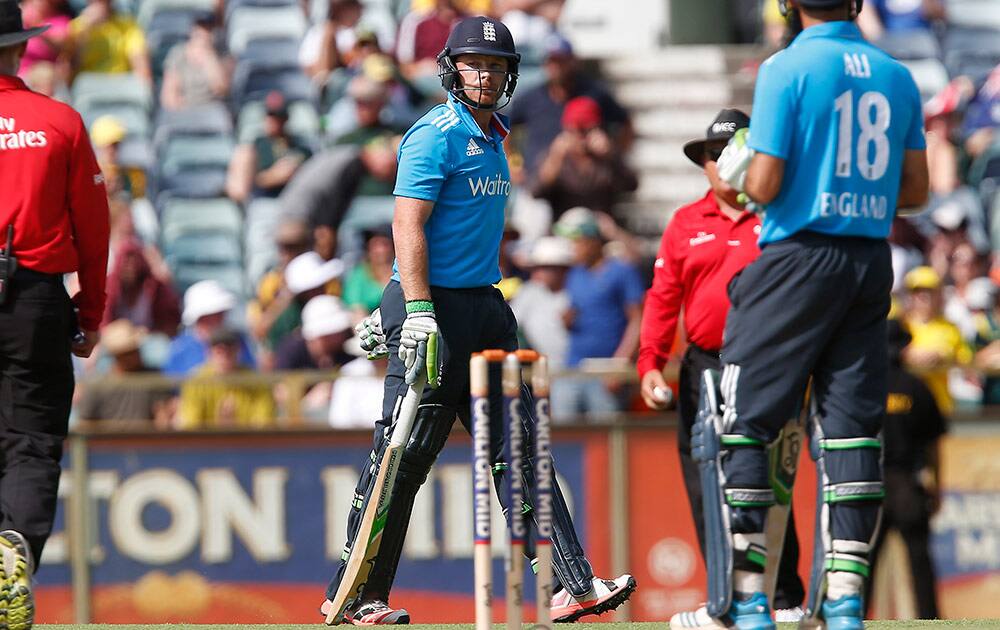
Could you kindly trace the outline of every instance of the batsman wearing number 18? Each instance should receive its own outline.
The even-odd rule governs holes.
[[[448,99],[417,121],[405,135],[399,148],[393,228],[397,257],[392,278],[385,289],[379,311],[360,328],[363,346],[373,354],[388,353],[390,361],[384,387],[383,418],[376,426],[373,450],[358,484],[348,523],[348,540],[340,567],[329,585],[323,609],[328,624],[380,625],[409,623],[407,610],[390,608],[388,602],[415,497],[447,439],[456,417],[470,429],[470,355],[485,349],[517,350],[517,322],[495,285],[501,278],[498,258],[511,179],[503,144],[508,128],[506,119],[495,111],[508,103],[516,85],[519,58],[510,32],[501,22],[485,17],[469,17],[455,24],[438,59],[440,75]],[[553,620],[566,621],[615,608],[629,597],[636,583],[629,574],[610,581],[596,578],[579,542],[563,495],[553,482],[552,503],[553,596],[551,602]],[[507,471],[502,461],[502,410],[499,395],[490,404],[494,472],[522,475],[524,488],[535,489],[532,457],[526,457],[520,471]],[[427,384],[413,417],[407,416],[407,401],[426,379]],[[511,507],[531,515],[533,499]],[[500,392],[500,375],[496,372],[490,391]],[[400,425],[409,430],[408,436],[395,433]],[[523,409],[534,408],[529,399]]]
[[[892,273],[887,237],[896,209],[920,206],[926,201],[928,185],[920,97],[911,75],[903,66],[864,40],[854,22],[862,0],[780,0],[782,13],[802,29],[789,46],[763,63],[756,83],[750,132],[741,131],[732,138],[718,161],[719,172],[763,211],[760,256],[729,284],[730,305],[721,353],[723,373],[704,372],[699,416],[692,431],[692,457],[699,463],[704,497],[709,596],[705,608],[673,616],[670,628],[774,629],[762,576],[768,553],[765,542],[765,516],[775,499],[768,477],[767,447],[795,414],[811,375],[814,410],[809,426],[811,454],[816,463],[819,491],[813,562],[805,616],[799,627],[862,630],[864,582],[869,573],[869,553],[878,525],[883,493],[880,434],[887,394],[886,316],[889,310]]]

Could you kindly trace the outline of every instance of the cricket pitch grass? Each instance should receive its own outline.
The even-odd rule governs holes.
[[[321,623],[315,624],[234,624],[230,625],[166,624],[153,625],[137,624],[39,625],[35,626],[36,630],[248,630],[317,630],[324,627]],[[870,621],[865,624],[866,630],[1000,630],[1000,620],[944,620],[940,621]],[[561,626],[567,630],[666,630],[667,624],[662,623],[579,623]],[[413,630],[473,630],[473,624],[418,624],[407,627]],[[798,624],[790,623],[778,624],[779,630],[795,630]],[[503,630],[507,627],[502,624],[494,624],[494,630]],[[526,622],[524,630],[530,630],[534,625]]]

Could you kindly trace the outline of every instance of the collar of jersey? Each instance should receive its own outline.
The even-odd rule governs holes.
[[[26,86],[22,80],[15,76],[0,74],[0,90],[19,89],[26,89]]]
[[[467,106],[458,101],[452,94],[448,94],[446,106],[456,113],[463,124],[472,134],[490,141],[497,140],[502,142],[509,132],[509,128],[503,116],[494,112],[491,119],[491,132],[488,138],[476,122]]]
[[[794,44],[810,39],[820,37],[827,37],[857,39],[862,39],[861,33],[855,22],[841,21],[834,21],[820,24],[810,27],[802,31],[795,39]]]

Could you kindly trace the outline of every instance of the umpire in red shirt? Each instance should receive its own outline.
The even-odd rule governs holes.
[[[0,519],[0,549],[6,561],[14,554],[19,568],[3,575],[9,629],[29,628],[31,624],[30,576],[51,530],[55,509],[63,442],[66,435],[74,383],[71,354],[88,357],[99,339],[98,330],[104,308],[109,229],[109,212],[104,182],[80,115],[67,105],[30,91],[16,75],[29,38],[41,34],[47,27],[23,29],[19,5],[13,0],[0,0],[0,229],[2,300],[0,307]],[[71,302],[64,287],[63,274],[77,271],[81,289]]]
[[[690,447],[691,432],[698,408],[700,375],[704,369],[721,369],[720,351],[727,312],[730,306],[727,291],[730,280],[759,255],[757,240],[761,229],[759,218],[736,201],[738,193],[718,177],[716,162],[729,139],[737,129],[749,127],[750,118],[740,110],[726,109],[721,111],[708,129],[705,138],[689,142],[683,147],[686,156],[702,168],[712,188],[703,198],[677,210],[664,232],[655,265],[653,283],[646,296],[642,321],[638,368],[643,399],[652,409],[663,409],[668,405],[663,369],[668,362],[682,310],[688,347],[681,362],[678,403],[680,419],[678,444],[684,480],[703,557],[705,545],[701,489],[697,464],[692,461]],[[794,523],[790,523],[778,579],[775,609],[793,609],[800,605],[804,596],[803,585],[797,573],[798,545],[794,533]]]

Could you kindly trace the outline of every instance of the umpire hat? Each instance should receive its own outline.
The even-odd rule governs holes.
[[[0,0],[0,48],[16,45],[42,33],[49,29],[48,25],[28,29],[24,30],[20,6],[16,0]]]
[[[749,127],[751,118],[739,109],[722,109],[713,122],[707,129],[705,138],[691,141],[684,145],[683,150],[688,158],[700,166],[704,166],[706,145],[710,143],[724,144],[733,136],[738,129]]]

